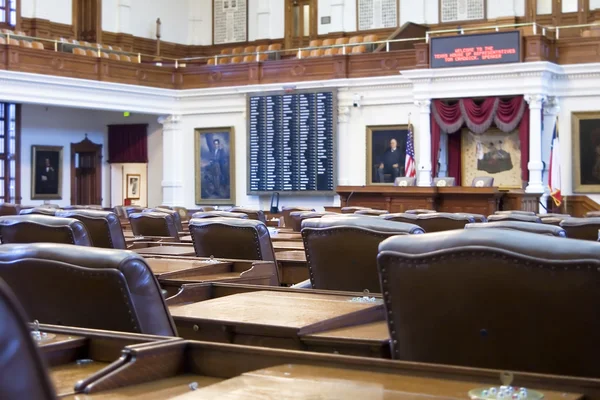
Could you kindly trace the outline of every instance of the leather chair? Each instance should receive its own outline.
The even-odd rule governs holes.
[[[92,246],[91,240],[84,224],[76,219],[64,218],[42,215],[21,215],[17,216],[5,216],[0,218],[0,239],[3,244],[12,243],[41,243],[39,242],[71,244],[82,246]]]
[[[416,224],[418,214],[402,213],[392,213],[388,214],[384,214],[379,217],[387,220],[396,222],[400,222],[412,224]]]
[[[448,187],[455,186],[455,178],[453,177],[442,177],[440,178],[434,178],[433,181],[433,186],[438,187]]]
[[[40,215],[51,216],[55,216],[58,209],[54,208],[40,207],[35,207],[31,208],[25,209],[20,210],[19,215]]]
[[[498,221],[500,222],[477,223],[466,224],[465,229],[489,229],[493,228],[534,233],[551,236],[562,237],[567,237],[565,230],[557,226],[548,224],[514,221]]]
[[[352,206],[348,206],[346,207],[342,207],[341,209],[341,213],[346,214],[353,214],[357,211],[362,210],[366,210],[371,209],[368,207]]]
[[[439,232],[457,229],[464,229],[465,225],[469,223],[474,223],[475,219],[467,214],[461,214],[443,213],[429,213],[417,215],[416,221],[414,223],[422,228],[426,232]]]
[[[407,210],[403,213],[410,214],[418,214],[435,213],[438,211],[427,209],[414,209],[410,210]]]
[[[487,222],[487,218],[486,216],[481,214],[465,213],[457,213],[455,214],[462,215],[466,215],[474,219],[474,222],[479,223],[483,222]]]
[[[152,208],[146,209],[141,212],[146,213],[150,212],[159,213],[163,213],[168,214],[172,216],[178,232],[183,232],[183,226],[180,215],[177,211],[170,210],[163,208],[158,207],[160,208]]]
[[[472,187],[493,187],[494,179],[493,177],[475,177],[472,182]]]
[[[564,219],[569,218],[572,216],[570,214],[552,213],[548,213],[544,214],[538,214],[536,215],[542,219],[547,218],[560,218]]]
[[[137,206],[128,206],[126,207],[125,208],[125,212],[128,219],[132,213],[142,213],[145,208]]]
[[[358,210],[353,213],[357,215],[372,216],[379,216],[387,214],[389,214],[389,211],[385,210],[369,209],[365,210]]]
[[[511,213],[507,214],[494,214],[487,217],[489,222],[506,221],[515,221],[535,223],[541,223],[541,219],[535,215],[531,215],[519,213]]]
[[[496,211],[495,210],[494,215],[505,215],[514,214],[523,215],[534,216],[538,215],[536,213],[531,211],[513,210],[505,210],[501,211]]]
[[[174,206],[173,209],[174,211],[178,212],[182,223],[185,222],[189,221],[188,210],[188,209],[184,207]]]
[[[337,215],[336,213],[328,212],[322,212],[300,211],[290,212],[291,223],[292,221],[291,227],[294,232],[300,232],[302,228],[302,221],[306,219],[313,218],[320,218],[329,215]]]
[[[216,218],[231,218],[244,219],[248,219],[248,215],[241,213],[237,213],[222,211],[212,211],[204,212],[200,211],[193,214],[192,219]]]
[[[331,217],[304,220],[302,226],[302,235],[304,243],[311,285],[313,289],[352,291],[362,292],[366,289],[377,293],[381,293],[376,261],[379,243],[391,236],[423,233],[422,229],[415,225],[384,220],[379,218],[357,218]]]
[[[600,321],[597,317],[600,301],[598,289],[600,285],[600,244],[515,231],[507,235],[500,235],[492,229],[467,229],[423,235],[396,236],[384,241],[379,248],[378,262],[391,341],[393,358],[407,361],[575,376],[600,377],[597,340],[600,329]]]
[[[175,242],[180,242],[178,231],[172,215],[168,213],[156,212],[145,212],[141,213],[134,213],[129,216],[131,226],[134,236],[159,237],[167,237],[172,238]]]
[[[590,211],[592,212],[588,212],[585,214],[585,218],[587,218],[600,217],[600,211]]]
[[[551,225],[560,226],[560,223],[565,219],[570,218],[572,217],[568,214],[563,214],[550,213],[546,214],[538,214],[538,217],[540,217],[542,223],[545,224]]]
[[[415,186],[416,184],[416,178],[401,177],[397,177],[394,181],[394,186],[403,187]]]
[[[204,206],[199,208],[201,209],[200,210],[204,212],[212,211],[216,211],[217,210],[216,207],[210,206]]]
[[[75,248],[71,245],[37,243],[28,245],[16,244],[0,246],[0,278],[4,279],[19,299],[29,317],[42,323],[167,336],[176,336],[177,332],[154,274],[142,257],[131,251],[93,248]]]
[[[306,207],[288,206],[284,206],[281,210],[283,217],[284,221],[284,225],[287,229],[292,227],[294,222],[293,223],[291,216],[289,215],[293,212],[314,212],[315,210],[314,208]]]
[[[114,209],[114,213],[121,219],[128,219],[128,215],[127,214],[124,206],[115,206]]]
[[[37,345],[32,338],[30,329],[26,324],[27,318],[21,306],[7,285],[0,279],[0,315],[2,315],[2,322],[0,326],[0,391],[3,399],[21,399],[54,400],[56,396],[50,379],[46,371],[46,364],[41,356]]]
[[[592,217],[588,218],[569,218],[562,220],[559,226],[566,230],[567,237],[577,239],[593,241],[597,241],[599,239],[600,221],[600,217]]]
[[[127,248],[121,223],[119,219],[115,213],[108,211],[101,211],[89,209],[76,209],[70,210],[57,211],[56,217],[71,218],[76,219],[80,221],[84,224],[91,239],[92,245],[94,247],[117,249],[125,249]]]
[[[170,210],[172,211],[174,209],[170,206],[164,205],[160,205],[155,208]]]
[[[11,215],[18,215],[21,210],[21,206],[17,204],[7,203],[3,203],[1,204],[0,205],[0,216]]]
[[[263,211],[261,210],[257,210],[240,207],[234,207],[229,210],[229,212],[230,212],[236,213],[234,212],[246,214],[250,220],[257,220],[262,222],[266,224],[266,218]]]

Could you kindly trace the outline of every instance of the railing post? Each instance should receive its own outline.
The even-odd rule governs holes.
[[[556,33],[555,37],[557,41],[558,40],[560,36],[559,32],[560,28],[558,27],[556,27]]]
[[[138,53],[138,63],[141,63],[141,53]]]
[[[386,42],[386,52],[389,52],[390,50],[390,44],[389,40],[387,41]]]
[[[426,32],[426,44],[430,43],[429,42],[429,32]]]
[[[54,42],[54,46],[55,52],[58,52],[58,40],[55,40]]]
[[[260,60],[260,54],[257,50],[256,55],[256,62],[259,62]]]
[[[178,64],[179,66],[178,61],[176,58],[175,63],[175,68],[178,69]]]
[[[342,54],[345,55],[346,55],[346,44],[343,44],[342,47]]]
[[[537,24],[535,23],[533,23],[533,34],[536,35],[537,33]]]

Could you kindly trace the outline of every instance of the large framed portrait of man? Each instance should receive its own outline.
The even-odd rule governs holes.
[[[235,205],[235,140],[233,126],[223,128],[204,128],[195,130],[195,161],[196,205]]]
[[[31,170],[31,199],[36,200],[62,200],[62,164],[63,146],[54,146],[32,145]]]
[[[367,146],[367,164],[366,168],[367,174],[366,179],[367,185],[388,184],[392,185],[397,177],[405,177],[405,172],[406,146],[408,134],[408,125],[394,125],[392,126],[367,126],[366,130]]]
[[[600,193],[600,111],[594,112],[576,112],[572,113],[572,157],[573,189],[573,193]]]

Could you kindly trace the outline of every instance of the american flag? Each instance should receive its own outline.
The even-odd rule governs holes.
[[[415,158],[414,147],[414,137],[413,132],[412,125],[409,124],[408,131],[408,135],[406,147],[405,170],[405,177],[416,177],[415,161],[414,156]]]

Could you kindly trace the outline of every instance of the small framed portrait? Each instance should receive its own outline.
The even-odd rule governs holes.
[[[220,128],[196,129],[195,134],[195,196],[197,205],[235,205],[235,141],[233,127]]]
[[[600,193],[600,111],[596,112],[576,112],[572,113],[572,149],[573,193]]]
[[[141,174],[126,174],[126,198],[134,200],[140,199],[141,183]]]
[[[382,184],[386,184],[393,185],[397,177],[405,177],[405,172],[406,146],[408,134],[408,125],[396,125],[392,126],[369,126],[366,128],[367,148],[367,164],[366,168],[367,174],[366,179],[367,185]]]
[[[32,174],[31,181],[31,198],[34,200],[62,200],[62,166],[63,146],[54,146],[32,145],[31,170]]]

